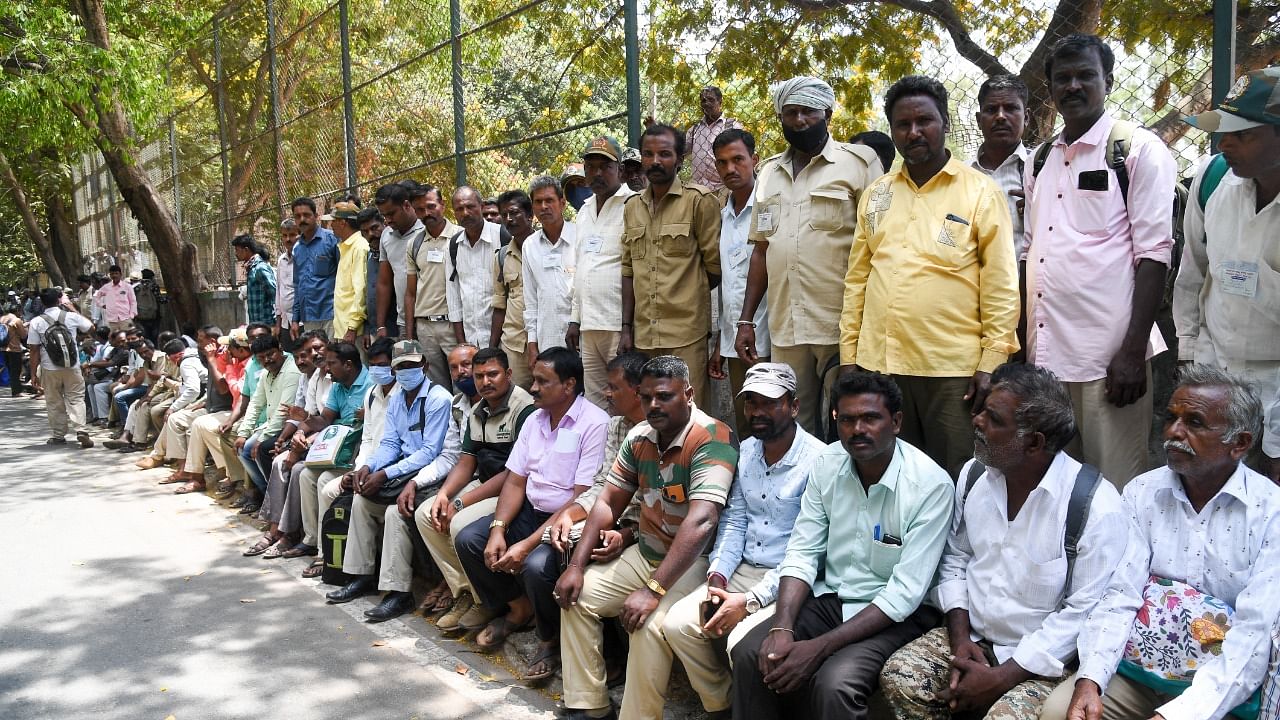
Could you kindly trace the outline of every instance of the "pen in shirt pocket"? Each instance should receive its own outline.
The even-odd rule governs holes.
[[[959,223],[967,226],[967,225],[971,224],[968,221],[952,213],[948,213],[945,219]]]

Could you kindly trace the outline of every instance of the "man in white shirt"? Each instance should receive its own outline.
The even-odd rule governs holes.
[[[1206,364],[1184,368],[1169,403],[1164,433],[1167,466],[1142,474],[1125,487],[1123,498],[1130,517],[1128,548],[1101,600],[1089,615],[1078,642],[1080,669],[1072,680],[1061,685],[1046,702],[1040,717],[1046,720],[1098,720],[1102,717],[1202,720],[1222,718],[1260,687],[1267,671],[1272,631],[1280,606],[1280,489],[1241,462],[1259,436],[1262,412],[1257,393],[1241,379]],[[1217,653],[1197,667],[1190,686],[1176,696],[1149,688],[1116,672],[1144,599],[1144,589],[1151,578],[1178,579],[1234,608],[1234,616]]]
[[[1178,360],[1212,365],[1239,374],[1256,386],[1265,408],[1260,452],[1250,458],[1252,467],[1280,483],[1280,243],[1280,114],[1280,66],[1251,72],[1215,110],[1187,119],[1190,124],[1218,134],[1221,154],[1206,162],[1191,185],[1184,220],[1185,245],[1173,297],[1174,321],[1178,329]]]
[[[292,311],[294,300],[294,273],[292,249],[301,233],[294,218],[287,218],[280,224],[281,241],[283,249],[278,258],[275,270],[277,287],[275,304],[277,320],[276,335],[283,338],[292,326]]]
[[[899,720],[972,712],[1009,720],[1037,720],[1042,703],[1068,671],[1084,619],[1101,596],[1127,546],[1127,518],[1119,493],[1090,467],[1084,467],[1062,451],[1076,430],[1070,399],[1064,387],[1049,370],[1026,364],[1005,364],[996,370],[984,409],[975,417],[975,459],[966,465],[956,489],[956,508],[935,587],[936,601],[948,621],[894,653],[881,671],[881,686],[889,706]],[[1071,507],[1077,485],[1083,490],[1082,514],[1073,528]],[[1079,540],[1074,558],[1066,549],[1073,537]]]
[[[990,176],[1005,194],[1013,223],[1014,250],[1020,257],[1025,250],[1022,212],[1016,206],[1023,193],[1023,170],[1030,153],[1021,140],[1028,115],[1029,89],[1021,79],[1012,75],[997,75],[988,78],[980,87],[977,95],[979,106],[975,119],[984,139],[971,163],[971,167]]]
[[[445,260],[445,267],[448,313],[457,343],[470,343],[482,348],[491,346],[491,335],[493,280],[497,271],[498,250],[502,243],[503,227],[486,221],[483,216],[482,197],[476,189],[464,185],[453,193],[452,204],[455,217],[464,233],[449,240]]]
[[[621,290],[621,240],[624,227],[623,211],[626,200],[636,192],[622,183],[618,161],[599,151],[584,157],[584,170],[593,195],[586,200],[576,215],[577,242],[570,319],[565,338],[565,346],[582,354],[584,367],[584,387],[588,400],[605,409],[604,389],[608,381],[607,365],[617,353],[622,321]],[[594,148],[602,137],[591,141]]]
[[[549,175],[535,179],[529,187],[534,213],[541,226],[525,243],[523,251],[524,317],[528,343],[524,354],[531,368],[540,350],[564,345],[570,317],[576,264],[577,229],[575,224],[564,220],[565,198],[559,181]],[[607,151],[593,151],[589,145],[584,157],[594,154],[608,158]]]
[[[61,305],[63,292],[54,288],[40,290],[39,296],[45,310],[29,322],[26,342],[30,353],[29,370],[33,387],[37,394],[44,392],[51,435],[46,444],[52,445],[65,444],[68,430],[75,432],[77,440],[83,449],[94,446],[87,432],[84,377],[81,371],[78,349],[78,334],[92,330],[94,325],[85,317]],[[52,356],[46,346],[46,331],[57,324],[64,325],[70,332],[70,345],[58,344]],[[55,358],[66,358],[61,362],[55,362]]]

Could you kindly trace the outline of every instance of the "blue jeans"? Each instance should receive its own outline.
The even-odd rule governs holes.
[[[259,433],[255,432],[245,443],[239,454],[240,460],[252,482],[264,494],[267,488],[272,458],[269,451],[275,443],[279,433],[265,438]]]
[[[119,391],[115,394],[114,401],[116,405],[118,418],[122,425],[127,421],[129,407],[135,401],[142,397],[148,390],[148,386],[143,385]]]

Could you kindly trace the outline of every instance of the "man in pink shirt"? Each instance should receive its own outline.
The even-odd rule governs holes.
[[[137,305],[136,296],[131,285],[123,280],[122,269],[117,265],[112,265],[109,270],[109,281],[95,292],[94,298],[96,303],[103,308],[104,318],[112,332],[128,330],[137,313]]]
[[[1148,468],[1148,437],[1151,426],[1150,358],[1167,349],[1153,322],[1162,296],[1172,245],[1172,211],[1176,167],[1169,150],[1153,133],[1133,127],[1122,173],[1108,164],[1118,122],[1105,112],[1104,102],[1112,87],[1114,58],[1111,49],[1096,36],[1070,35],[1057,43],[1045,63],[1051,96],[1064,121],[1063,130],[1026,167],[1025,346],[1029,362],[1049,368],[1063,380],[1070,392],[1079,432],[1067,449],[1069,455],[1100,468],[1102,475],[1120,487]]]

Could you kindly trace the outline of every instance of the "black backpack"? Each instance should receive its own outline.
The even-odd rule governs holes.
[[[46,316],[49,324],[43,334],[42,342],[50,360],[54,365],[60,368],[72,368],[78,363],[79,352],[75,339],[75,334],[65,323],[67,311],[60,308],[57,320],[52,320]]]
[[[355,578],[342,571],[345,547],[349,528],[349,522],[353,499],[353,493],[349,490],[341,493],[333,502],[323,516],[320,532],[320,543],[324,564],[321,576],[322,582],[332,585],[345,586]]]

